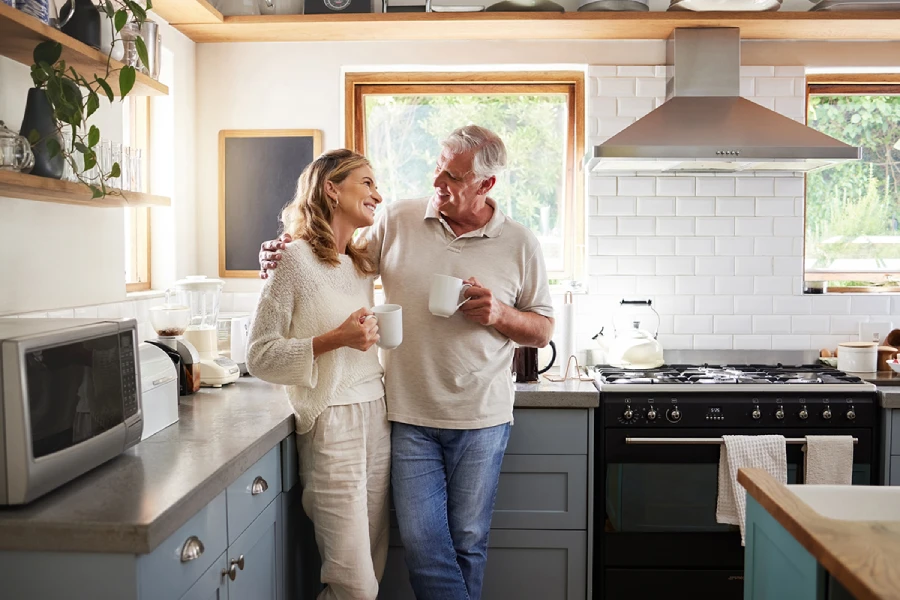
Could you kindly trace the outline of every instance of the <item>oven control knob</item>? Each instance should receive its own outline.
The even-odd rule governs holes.
[[[671,422],[678,422],[682,416],[680,411],[678,408],[674,408],[669,411],[668,417]]]
[[[646,415],[647,419],[650,421],[654,421],[657,417],[657,413],[655,409],[651,408],[652,409],[649,409]]]
[[[847,411],[846,416],[847,419],[852,421],[856,418],[856,414],[854,410],[852,408]]]
[[[775,418],[778,420],[783,420],[785,415],[783,408],[779,406],[775,413]]]
[[[805,406],[799,411],[798,415],[801,420],[806,420],[808,417],[808,412]]]
[[[822,414],[822,417],[827,420],[831,419],[832,417],[832,413],[829,408],[825,408]]]
[[[626,409],[623,413],[623,418],[626,420],[630,420],[633,418],[634,414],[632,410],[630,408],[626,408]]]
[[[761,412],[759,408],[760,407],[755,407],[751,414],[751,415],[754,420],[759,420],[761,417]]]

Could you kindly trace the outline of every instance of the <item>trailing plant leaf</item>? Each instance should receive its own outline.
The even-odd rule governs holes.
[[[134,85],[136,76],[136,71],[134,67],[126,65],[120,71],[119,76],[120,96],[125,97],[130,92]]]
[[[41,137],[40,133],[36,129],[32,129],[28,134],[28,138],[29,142],[32,146],[37,144],[40,141]]]
[[[89,94],[88,99],[86,105],[86,116],[89,118],[99,107],[99,98],[95,92],[91,91]]]
[[[128,13],[124,10],[119,10],[115,13],[114,22],[116,34],[120,32],[127,22],[128,18]]]
[[[135,45],[142,65],[147,65],[149,64],[147,48],[143,39],[140,35],[135,40]]]
[[[56,139],[52,138],[48,138],[46,143],[46,147],[49,153],[50,158],[56,157],[61,151],[60,145]]]
[[[119,164],[120,163],[116,162],[112,165],[110,172],[110,177],[112,178],[116,178],[120,177],[121,173],[121,169]]]
[[[95,76],[95,80],[98,84],[103,90],[106,94],[110,102],[114,102],[114,95],[112,89],[104,78],[100,78]]]
[[[103,7],[106,14],[108,18],[113,18],[116,12],[110,0],[105,0]]]
[[[90,149],[80,141],[75,141],[74,144],[75,149],[76,149],[83,154],[86,154],[90,152]]]
[[[132,0],[125,0],[125,4],[131,11],[137,21],[141,24],[146,20],[147,16],[145,9],[137,3]]]
[[[97,163],[96,156],[95,152],[90,151],[84,154],[84,170],[87,171],[95,167]]]
[[[90,128],[88,136],[88,147],[93,148],[98,144],[100,140],[100,132],[98,128],[93,124]]]
[[[62,46],[60,43],[51,41],[46,41],[37,45],[33,52],[33,59],[36,64],[44,63],[51,65],[55,63],[60,59],[62,52]]]
[[[89,185],[89,187],[92,191],[92,199],[94,199],[101,198],[105,196],[104,192],[98,187],[95,185]]]

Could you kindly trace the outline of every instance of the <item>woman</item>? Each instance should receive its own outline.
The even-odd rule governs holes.
[[[373,172],[366,158],[348,149],[326,152],[305,169],[299,179],[295,197],[282,213],[285,230],[295,240],[285,246],[281,267],[268,278],[260,298],[251,332],[247,359],[250,373],[264,380],[285,385],[295,413],[304,509],[313,522],[322,563],[321,580],[327,585],[319,600],[375,600],[386,560],[388,541],[388,495],[390,475],[390,428],[386,415],[381,367],[374,344],[378,339],[377,321],[372,316],[374,266],[363,245],[353,242],[354,231],[373,224],[375,208],[382,200],[377,191]]]

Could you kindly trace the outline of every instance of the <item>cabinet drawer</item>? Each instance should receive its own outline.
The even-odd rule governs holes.
[[[506,529],[587,529],[587,455],[513,455],[507,454],[503,460],[491,528]]]
[[[262,512],[281,491],[280,454],[280,445],[277,445],[226,489],[228,510],[228,544],[233,543],[254,519],[259,516]]]
[[[895,409],[891,411],[891,429],[890,452],[891,455],[900,455],[900,409]]]
[[[588,454],[588,411],[584,409],[514,409],[514,423],[512,427],[506,452],[512,454]]]
[[[226,493],[223,491],[213,500],[166,540],[150,554],[138,556],[138,566],[140,589],[141,599],[172,598],[179,598],[201,577],[220,555],[224,553],[227,546],[226,523]],[[197,538],[203,547],[202,552],[195,558],[184,561],[181,555],[185,545],[192,536]]]

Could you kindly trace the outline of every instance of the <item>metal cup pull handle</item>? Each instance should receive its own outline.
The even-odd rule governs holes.
[[[205,548],[201,540],[196,536],[190,536],[183,545],[180,556],[180,559],[182,563],[188,562],[200,557],[203,553]]]
[[[251,485],[251,495],[255,496],[263,493],[268,490],[268,485],[265,479],[261,476],[257,476],[253,481]]]

